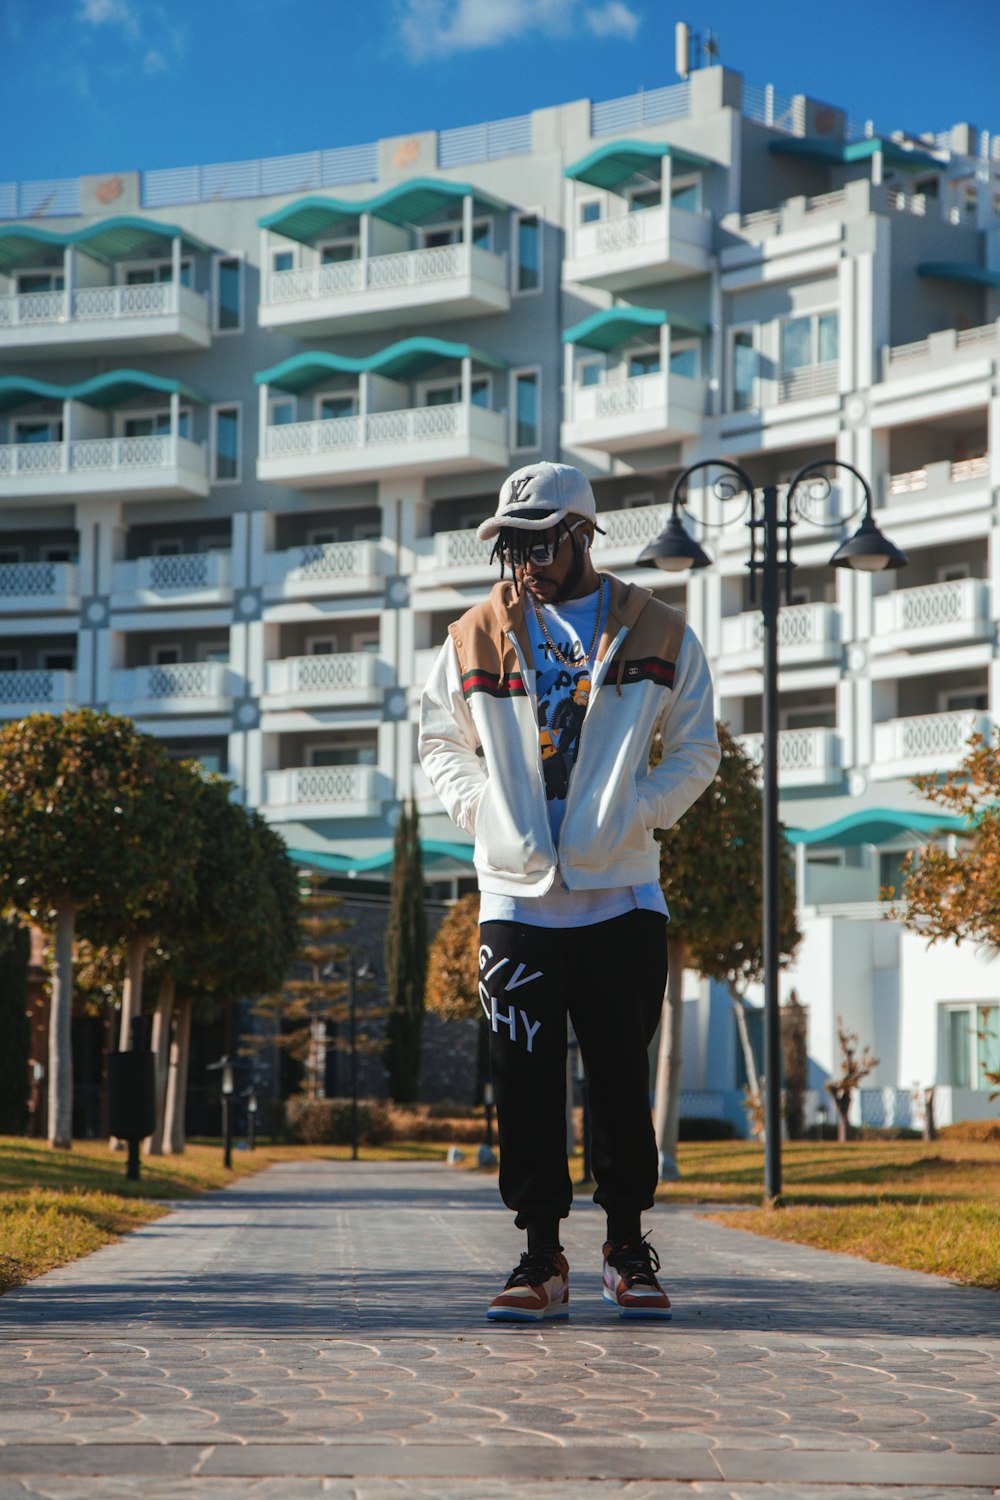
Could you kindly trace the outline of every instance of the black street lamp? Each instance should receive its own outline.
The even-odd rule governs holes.
[[[229,1171],[232,1166],[232,1102],[235,1090],[235,1063],[233,1058],[226,1054],[213,1064],[207,1065],[206,1071],[219,1071],[222,1114],[224,1159],[224,1166]]]
[[[345,952],[344,966],[338,963],[329,966],[327,972],[333,977],[340,978],[346,976],[348,984],[348,1007],[351,1107],[351,1160],[358,1161],[358,1087],[356,1009],[357,980],[374,980],[377,976],[365,952],[350,947]]]
[[[873,518],[874,503],[870,484],[853,465],[838,459],[815,460],[802,467],[788,485],[782,506],[777,485],[767,483],[758,492],[745,469],[728,460],[707,459],[685,468],[674,484],[669,525],[640,553],[637,563],[673,572],[710,566],[711,558],[684,528],[682,514],[695,521],[685,507],[686,484],[694,473],[709,469],[722,470],[712,489],[723,502],[745,496],[746,522],[750,530],[750,599],[757,603],[757,575],[761,577],[760,598],[763,631],[764,667],[762,719],[763,759],[762,872],[765,1039],[764,1094],[766,1201],[776,1203],[781,1193],[780,1119],[781,1083],[778,977],[780,952],[779,894],[780,884],[780,832],[778,814],[778,619],[780,608],[780,574],[784,570],[786,603],[790,599],[792,574],[792,531],[800,520],[827,529],[840,529],[840,520],[829,526],[809,515],[796,495],[800,487],[814,503],[830,494],[831,481],[824,470],[843,469],[852,474],[862,488],[864,500],[846,520],[864,512],[859,529],[836,549],[829,565],[871,572],[905,566],[908,558],[880,532]],[[779,539],[784,532],[783,558]]]

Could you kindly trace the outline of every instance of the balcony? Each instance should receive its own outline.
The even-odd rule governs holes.
[[[960,511],[988,510],[992,503],[988,456],[984,454],[957,462],[941,461],[884,477],[879,498],[884,509],[898,509],[900,519],[937,518],[944,502],[950,515]]]
[[[18,719],[34,713],[59,713],[75,705],[77,691],[76,672],[64,670],[31,669],[27,670],[0,671],[0,719]]]
[[[266,663],[265,690],[262,706],[266,709],[309,708],[374,707],[381,705],[383,690],[389,679],[389,668],[372,652],[356,652],[313,655],[280,659]]]
[[[0,564],[0,610],[6,613],[45,614],[50,612],[76,609],[78,605],[76,567],[71,564],[40,561]]]
[[[588,284],[615,291],[628,287],[632,288],[708,273],[711,261],[712,221],[710,214],[663,206],[633,211],[623,215],[577,226],[570,236],[569,254],[563,265],[564,281]]]
[[[829,787],[839,785],[843,780],[841,738],[836,730],[822,727],[778,731],[778,767],[779,781],[782,788]],[[752,760],[759,764],[763,755],[763,736],[759,734],[739,735],[738,740]]]
[[[230,595],[230,553],[226,551],[210,551],[202,553],[158,555],[115,564],[113,570],[113,589],[117,607],[121,608],[127,600],[138,606],[165,604],[213,604],[226,602]]]
[[[875,653],[939,648],[991,639],[993,629],[990,617],[990,587],[984,579],[966,578],[942,583],[895,591],[874,600],[874,629],[871,640],[871,651]]]
[[[140,354],[207,349],[212,341],[208,299],[180,283],[164,282],[79,288],[71,291],[46,291],[0,296],[0,356],[69,357],[78,350],[89,355]]]
[[[115,670],[111,672],[110,712],[133,716],[155,716],[171,714],[229,714],[239,681],[227,664],[216,662],[191,662]]]
[[[571,387],[567,394],[567,418],[562,427],[562,442],[566,447],[596,449],[610,453],[660,446],[694,436],[701,431],[705,409],[706,387],[703,381],[661,371],[596,385]]]
[[[975,711],[930,714],[893,720],[875,725],[874,754],[871,776],[878,778],[908,777],[913,775],[954,769],[966,751],[969,737],[975,733],[990,737],[993,721],[988,713]]]
[[[364,478],[373,479],[403,472],[424,475],[508,466],[507,416],[466,402],[266,427],[263,436],[263,452],[258,461],[258,479],[303,488],[329,486]]]
[[[886,385],[930,375],[939,383],[946,384],[971,360],[986,358],[995,361],[1000,354],[1000,320],[988,324],[962,330],[950,329],[939,330],[920,340],[882,349],[882,380]],[[883,389],[880,395],[884,400],[894,395],[892,391]]]
[[[205,498],[209,490],[206,447],[184,438],[165,435],[123,438],[101,438],[62,442],[27,443],[0,445],[0,499],[69,500],[78,497],[112,497],[126,495],[131,499]]]
[[[373,592],[381,588],[379,543],[368,541],[351,541],[300,546],[267,554],[264,561],[265,598],[269,601],[297,598],[326,597]]]
[[[306,767],[267,772],[265,776],[265,805],[262,811],[270,821],[289,821],[294,819],[365,818],[379,816],[383,803],[394,795],[390,778],[372,766],[345,765],[340,766]]]
[[[258,316],[261,327],[286,329],[304,338],[391,327],[405,320],[407,326],[508,312],[510,305],[510,270],[506,258],[472,245],[455,244],[265,274]]]
[[[781,667],[837,662],[841,659],[841,618],[838,609],[830,604],[820,602],[782,607],[778,619],[778,640]],[[722,619],[722,652],[724,670],[733,671],[763,666],[763,625],[760,611]]]

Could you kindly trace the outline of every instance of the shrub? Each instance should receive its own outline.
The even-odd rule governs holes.
[[[957,1122],[940,1129],[939,1134],[942,1138],[969,1141],[1000,1141],[1000,1118],[983,1120]]]
[[[418,1142],[443,1142],[457,1144],[477,1144],[485,1139],[485,1117],[482,1109],[477,1110],[433,1104],[429,1105],[390,1106],[388,1111],[391,1139]]]
[[[682,1117],[679,1121],[678,1139],[687,1142],[703,1142],[735,1139],[736,1132],[735,1125],[727,1119],[714,1117]]]
[[[307,1144],[348,1144],[351,1140],[351,1100],[342,1098],[313,1099],[306,1096],[293,1096],[287,1100],[285,1110],[286,1128],[291,1139]],[[359,1099],[357,1103],[358,1138],[363,1144],[376,1145],[384,1143],[390,1137],[390,1125],[387,1108],[381,1100]]]

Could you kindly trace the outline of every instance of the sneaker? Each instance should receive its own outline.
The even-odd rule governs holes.
[[[568,1263],[562,1252],[542,1250],[532,1253],[524,1252],[518,1265],[507,1280],[504,1290],[490,1303],[486,1315],[489,1319],[507,1321],[533,1321],[568,1318]]]
[[[627,1244],[615,1244],[609,1241],[603,1246],[603,1296],[606,1301],[616,1304],[621,1317],[669,1320],[672,1316],[669,1298],[656,1279],[656,1273],[660,1268],[659,1258],[653,1246],[644,1239],[637,1243]]]

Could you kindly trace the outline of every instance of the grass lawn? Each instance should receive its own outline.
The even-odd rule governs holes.
[[[1000,1291],[1000,1141],[964,1141],[945,1138],[936,1142],[861,1140],[847,1144],[790,1142],[782,1146],[783,1208],[762,1209],[763,1147],[749,1142],[682,1144],[678,1150],[682,1180],[659,1189],[660,1200],[752,1205],[746,1209],[709,1215],[715,1220],[737,1228],[929,1273]]]
[[[737,1228],[827,1248],[1000,1290],[1000,1142],[942,1140],[938,1142],[863,1140],[842,1146],[831,1143],[786,1143],[783,1149],[784,1208],[762,1210],[763,1148],[752,1142],[688,1143],[680,1145],[681,1181],[661,1187],[660,1200],[728,1207],[710,1217]],[[201,1193],[276,1162],[300,1159],[347,1159],[349,1147],[261,1145],[256,1152],[234,1151],[232,1174],[223,1170],[219,1143],[194,1142],[180,1158],[143,1158],[139,1183],[126,1182],[123,1153],[109,1154],[105,1142],[77,1142],[72,1152],[53,1152],[45,1144],[0,1136],[0,1292],[114,1240],[119,1235],[168,1211],[171,1202]],[[418,1141],[361,1148],[364,1160],[444,1160],[447,1143]],[[475,1146],[463,1146],[463,1169],[475,1168]]]

